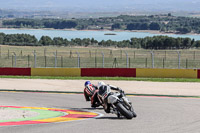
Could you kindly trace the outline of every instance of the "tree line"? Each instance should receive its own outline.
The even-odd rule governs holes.
[[[87,46],[106,47],[117,47],[122,48],[126,47],[130,48],[157,49],[180,49],[199,48],[200,46],[200,40],[195,41],[194,39],[186,38],[176,38],[165,36],[159,36],[140,38],[132,38],[129,40],[118,41],[106,40],[98,41],[93,38],[83,38],[85,39],[76,38],[69,40],[65,38],[57,37],[52,38],[48,36],[43,36],[38,40],[34,35],[24,34],[8,34],[0,33],[0,45],[4,45],[25,46],[82,46],[89,47]]]
[[[121,15],[116,17],[111,17],[89,18],[83,18],[75,19],[77,18],[67,19],[28,19],[20,18],[9,20],[3,20],[3,27],[5,27],[10,28],[8,27],[17,28],[46,28],[63,29],[67,29],[74,28],[78,30],[89,30],[87,29],[98,30],[106,29],[109,30],[114,30],[118,29],[123,30],[155,30],[163,32],[169,32],[182,34],[191,33],[189,32],[196,33],[200,34],[200,18],[191,17],[187,17],[173,16],[169,13],[170,14],[165,14],[161,15],[139,16]]]

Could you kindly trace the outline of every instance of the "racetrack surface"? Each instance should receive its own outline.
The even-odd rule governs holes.
[[[90,108],[90,103],[85,101],[83,94],[58,94],[38,93],[0,92],[0,105],[11,106],[43,107],[50,108],[72,109],[85,110],[93,112],[98,112],[104,114],[102,117],[95,119],[84,120],[68,122],[64,122],[45,124],[28,125],[14,126],[8,126],[0,127],[0,133],[67,133],[88,133],[92,132],[99,133],[109,133],[113,132],[120,133],[160,133],[199,133],[200,131],[200,99],[178,98],[171,98],[149,97],[128,97],[132,102],[136,113],[139,116],[131,120],[123,119],[119,119],[113,114],[107,114],[100,108],[94,109]]]

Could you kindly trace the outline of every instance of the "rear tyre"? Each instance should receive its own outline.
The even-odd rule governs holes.
[[[121,103],[118,103],[114,106],[116,106],[120,113],[128,119],[132,119],[134,116],[133,112],[130,111],[125,108]],[[135,113],[135,115],[136,115],[136,114]]]

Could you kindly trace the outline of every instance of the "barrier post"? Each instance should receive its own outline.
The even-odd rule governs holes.
[[[148,59],[146,57],[145,64],[146,69],[147,67]]]
[[[8,50],[8,60],[9,58],[9,48]]]
[[[97,58],[95,54],[95,68],[97,68]]]
[[[16,67],[16,53],[14,51],[13,53],[15,57],[15,60],[14,67]],[[13,56],[12,55],[12,60],[13,60]],[[12,62],[12,67],[13,65],[13,61]]]
[[[180,69],[180,51],[177,51],[178,55],[178,69]]]
[[[91,50],[89,50],[89,55],[91,59]]]
[[[126,58],[126,68],[128,68],[129,64],[128,54],[125,50]]]
[[[188,67],[188,59],[186,59],[186,70]]]
[[[0,47],[0,59],[1,57],[1,45]]]
[[[152,61],[152,68],[154,68],[154,53],[155,52],[151,51]]]
[[[45,66],[46,68],[47,66],[47,59],[46,58],[48,57],[44,56]]]
[[[78,58],[77,63],[78,64],[77,67],[80,68],[80,56],[78,52],[76,52],[77,56],[77,60]]]
[[[165,68],[165,58],[163,58],[163,68]]]
[[[120,57],[122,60],[122,50],[120,50]]]
[[[13,59],[13,54],[12,57],[12,68],[14,66]]]
[[[28,55],[28,68],[30,65],[30,55]]]
[[[46,56],[46,48],[44,48],[44,56]]]
[[[101,51],[102,55],[102,68],[104,68],[104,53],[102,52]]]
[[[36,53],[35,49],[33,53],[34,55],[34,68],[38,67],[37,66],[36,61]]]
[[[55,69],[57,66],[57,50],[54,54],[55,58]]]
[[[61,56],[61,67],[63,67],[63,56]]]

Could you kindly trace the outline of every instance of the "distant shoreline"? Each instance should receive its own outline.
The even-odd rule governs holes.
[[[153,34],[168,35],[200,35],[200,34],[195,33],[179,34],[172,32],[163,32],[156,30],[104,30],[106,29],[100,30],[91,30],[93,29],[88,30],[84,30],[70,29],[61,29],[45,28],[41,28],[37,29],[31,28],[0,28],[0,30],[51,30],[66,31],[106,31],[110,32],[107,34],[114,32],[112,33],[119,32],[133,32],[148,33]]]

